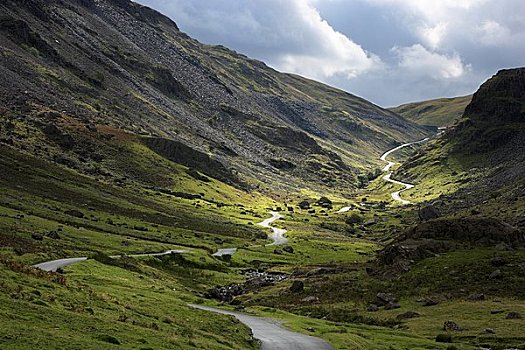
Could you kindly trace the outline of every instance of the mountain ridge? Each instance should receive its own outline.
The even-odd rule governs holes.
[[[41,117],[32,115],[48,109],[54,113],[81,119],[87,124],[106,125],[140,135],[167,138],[184,144],[214,158],[228,168],[234,168],[243,179],[231,178],[232,182],[267,187],[277,179],[300,187],[303,179],[319,187],[352,187],[357,173],[376,164],[375,156],[396,142],[419,138],[429,131],[360,98],[316,82],[295,75],[278,73],[261,62],[253,60],[220,46],[202,45],[181,32],[171,19],[146,7],[126,0],[96,1],[89,0],[40,2],[36,0],[27,0],[18,8],[18,2],[8,1],[2,5],[4,14],[1,21],[2,45],[5,49],[2,86],[11,88],[3,90],[5,104],[18,101],[21,109],[33,110],[30,118],[42,123]],[[365,163],[356,159],[364,153],[368,156]],[[30,80],[39,82],[37,87],[26,84]],[[286,164],[296,164],[294,169]],[[54,124],[53,120],[43,122]]]

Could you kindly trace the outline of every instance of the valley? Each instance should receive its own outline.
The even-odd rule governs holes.
[[[202,44],[181,31],[174,21],[152,9],[127,0],[5,0],[0,8],[0,349],[243,349],[401,349],[525,349],[525,144],[525,68],[502,70],[483,84],[473,96],[419,102],[388,110],[351,94],[300,76],[281,72],[225,47]]]

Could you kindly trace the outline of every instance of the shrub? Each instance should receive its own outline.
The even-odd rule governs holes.
[[[438,334],[436,337],[436,342],[443,343],[452,343],[452,336],[449,334]]]

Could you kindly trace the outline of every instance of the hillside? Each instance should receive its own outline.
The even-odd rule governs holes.
[[[450,198],[455,204],[448,209],[454,212],[459,204],[465,210],[481,211],[491,216],[499,216],[513,223],[521,223],[524,215],[523,193],[525,173],[525,116],[523,107],[525,103],[525,69],[520,68],[501,71],[484,83],[474,95],[464,114],[457,124],[407,163],[400,169],[401,173],[426,187],[430,187],[427,198]]]
[[[112,178],[133,178],[116,168],[101,145],[81,150],[76,145],[104,143],[101,130],[127,132],[164,157],[240,188],[273,188],[277,185],[291,189],[307,186],[313,189],[354,187],[357,173],[368,171],[377,164],[377,156],[397,142],[421,138],[426,131],[395,114],[349,94],[307,79],[277,72],[264,64],[219,46],[204,46],[181,32],[173,21],[155,11],[127,0],[25,1],[9,1],[1,3],[0,42],[2,49],[1,82],[2,140],[18,149],[23,149],[41,158],[62,163],[88,173],[92,167]]]
[[[181,32],[171,18],[127,0],[5,0],[0,3],[0,346],[1,350],[42,349],[179,349],[256,350],[274,341],[283,349],[312,350],[311,341],[335,350],[439,349],[443,350],[506,349],[523,348],[525,320],[525,204],[523,108],[523,69],[503,71],[486,83],[473,98],[462,120],[437,137],[432,128],[424,127],[352,95],[311,80],[279,72],[224,47],[203,45]],[[416,205],[402,205],[391,196],[402,186],[402,181],[412,181],[416,186],[400,194]],[[262,315],[267,337],[260,337],[246,319],[255,320]],[[207,307],[227,309],[228,315],[207,311]],[[385,162],[379,156],[391,149]],[[297,347],[296,337],[307,343]],[[382,171],[387,163],[393,174]],[[385,182],[392,175],[397,181]]]
[[[398,107],[390,108],[390,110],[401,115],[407,119],[422,125],[436,126],[437,127],[450,126],[456,122],[463,114],[467,105],[471,102],[472,96],[468,96],[452,98],[445,98],[419,102],[404,104]]]

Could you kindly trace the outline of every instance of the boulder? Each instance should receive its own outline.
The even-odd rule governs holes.
[[[73,217],[80,218],[84,218],[85,216],[81,211],[77,210],[68,210],[63,213],[65,214]]]
[[[395,302],[389,302],[388,304],[384,306],[385,311],[386,310],[390,310],[397,309],[401,308],[401,305],[399,303]]]
[[[457,324],[456,322],[452,321],[449,320],[444,323],[443,330],[447,332],[453,331],[454,332],[460,332],[464,331],[464,328]]]
[[[500,279],[504,276],[503,275],[500,269],[493,271],[489,276],[490,279]]]
[[[303,201],[299,203],[299,208],[304,210],[309,209],[310,209],[310,203],[306,200]]]
[[[422,316],[421,315],[420,313],[413,311],[408,311],[406,312],[398,315],[395,317],[399,320],[410,319],[418,317]]]
[[[516,312],[511,312],[507,314],[506,319],[522,319],[522,315],[520,313]]]
[[[375,304],[370,304],[367,309],[368,312],[375,312],[379,311],[379,307]]]
[[[376,297],[378,304],[378,305],[385,306],[389,304],[397,302],[397,298],[391,293],[378,293],[376,296]]]
[[[277,255],[283,255],[283,251],[279,249],[275,249],[273,253]]]
[[[288,253],[293,254],[294,252],[294,251],[293,247],[289,246],[285,246],[284,248],[283,246],[283,251]]]
[[[291,293],[301,293],[304,289],[304,283],[301,281],[296,281],[298,280],[294,281],[293,282],[289,289]]]
[[[267,234],[263,232],[257,232],[255,237],[256,239],[260,239],[264,240],[268,239],[268,234]]]
[[[39,241],[42,241],[44,237],[42,237],[44,236],[38,233],[34,233],[31,235],[32,239]]]
[[[309,296],[300,300],[302,301],[300,302],[307,303],[314,303],[319,302],[319,298],[315,296]]]
[[[491,265],[494,267],[501,267],[506,265],[507,264],[507,260],[505,258],[501,257],[496,257],[492,259],[491,260]]]
[[[423,301],[423,306],[430,307],[430,306],[434,306],[439,304],[439,301],[431,298],[425,298]]]
[[[48,236],[49,238],[57,240],[60,239],[60,236],[57,231],[51,231],[47,234],[47,238]]]
[[[468,296],[468,300],[475,301],[481,301],[485,300],[485,295],[481,293],[475,293]]]

